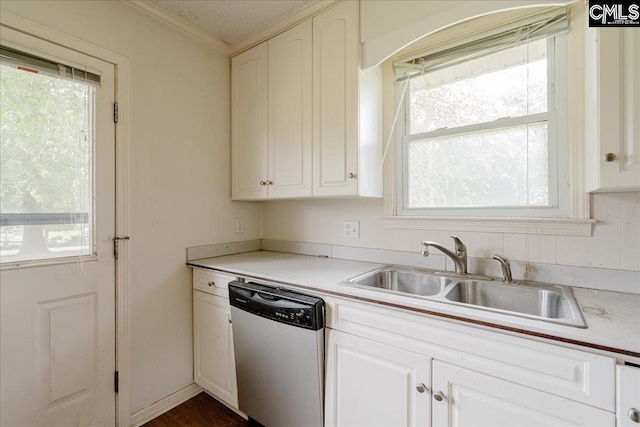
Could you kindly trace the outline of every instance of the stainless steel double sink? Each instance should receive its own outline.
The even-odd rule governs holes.
[[[440,272],[400,266],[385,266],[345,281],[341,284],[419,298],[504,314],[522,317],[581,328],[587,327],[570,287],[530,282],[505,283],[484,277],[457,275],[446,272]]]

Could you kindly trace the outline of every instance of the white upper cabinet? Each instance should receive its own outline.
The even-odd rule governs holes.
[[[236,200],[253,200],[267,197],[267,186],[263,184],[267,179],[268,112],[268,90],[267,43],[257,46],[237,56],[232,59],[232,197]]]
[[[233,155],[232,196],[233,200],[258,200],[280,198],[338,197],[350,196],[382,197],[382,74],[380,66],[363,72],[359,65],[359,49],[358,2],[343,2],[246,52],[232,58],[232,151]]]
[[[591,192],[620,191],[636,191],[640,189],[640,31],[633,28],[586,28],[585,72],[585,86],[586,156],[585,175],[586,191]]]
[[[312,58],[311,51],[312,41],[311,21],[307,21],[273,38],[268,41],[269,94],[268,193],[269,198],[302,197],[311,197],[311,186],[312,175],[311,170],[311,78]]]
[[[380,172],[382,157],[382,76],[380,67],[361,72],[359,64],[359,48],[358,2],[344,2],[313,18],[313,196],[353,196],[382,197],[382,178]]]

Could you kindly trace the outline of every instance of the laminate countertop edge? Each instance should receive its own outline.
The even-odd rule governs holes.
[[[187,267],[202,268],[242,277],[248,279],[268,282],[301,290],[359,301],[492,329],[594,349],[640,359],[640,295],[579,288],[572,289],[589,328],[584,329],[490,312],[407,296],[398,295],[340,285],[342,281],[382,266],[383,264],[265,251],[246,253],[189,261]]]

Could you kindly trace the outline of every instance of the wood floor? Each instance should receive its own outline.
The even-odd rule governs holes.
[[[231,427],[252,427],[253,425],[205,393],[203,392],[198,395],[149,422],[142,427]]]

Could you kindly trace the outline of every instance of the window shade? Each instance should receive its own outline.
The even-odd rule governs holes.
[[[84,83],[94,86],[100,86],[100,75],[65,64],[13,49],[6,46],[0,45],[0,63],[27,71],[45,74],[50,76]]]
[[[521,43],[533,41],[568,32],[568,23],[566,7],[512,22],[475,35],[469,40],[459,40],[453,44],[439,46],[433,49],[411,57],[407,57],[394,61],[395,72],[399,75],[397,81],[399,82],[466,61],[495,53],[516,46]]]

